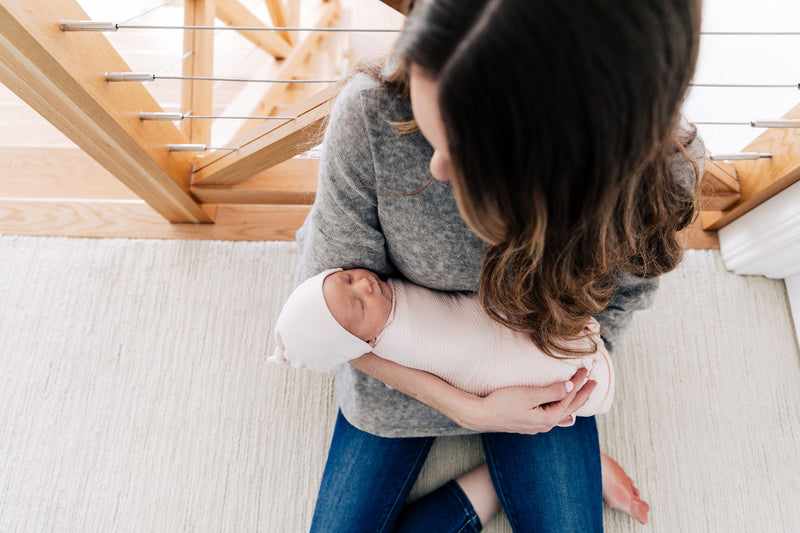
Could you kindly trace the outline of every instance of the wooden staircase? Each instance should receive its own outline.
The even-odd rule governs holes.
[[[0,79],[10,90],[0,87],[3,129],[0,135],[0,233],[94,237],[180,238],[243,240],[292,240],[314,200],[319,159],[304,152],[320,140],[336,89],[315,84],[221,85],[216,89],[205,81],[114,83],[105,81],[105,71],[139,71],[135,58],[129,66],[117,50],[140,41],[165,38],[163,33],[105,35],[97,32],[64,32],[57,26],[60,20],[88,20],[88,16],[74,0],[0,0]],[[719,247],[714,231],[797,178],[797,157],[792,158],[793,132],[769,130],[753,143],[776,154],[769,161],[731,163],[707,160],[702,189],[702,217],[685,233],[687,246],[699,248]],[[240,42],[255,44],[259,53],[241,64],[251,79],[332,79],[340,76],[344,46],[338,34],[315,32],[241,32]],[[231,26],[299,26],[301,6],[297,0],[266,0],[270,22],[266,23],[236,0],[186,0],[182,9],[184,25],[212,26],[216,18]],[[243,50],[215,43],[213,31],[183,31],[183,76],[214,76],[215,64],[237,62]],[[212,143],[211,120],[183,120],[179,127],[170,122],[139,120],[139,111],[188,112],[198,115],[293,116],[296,120],[224,121],[228,140]],[[306,9],[305,26],[324,28],[335,26],[342,15],[339,0],[324,0]],[[188,143],[237,147],[202,154],[166,151],[167,143]],[[408,1],[383,2],[403,12]],[[160,90],[159,101],[175,102],[161,107],[153,95]],[[166,49],[168,44],[155,42],[156,49]],[[150,56],[142,64],[153,64]]]

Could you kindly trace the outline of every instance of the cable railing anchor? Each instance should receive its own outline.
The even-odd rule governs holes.
[[[772,158],[772,153],[746,152],[740,152],[738,153],[713,153],[708,157],[712,160],[729,160],[733,161],[738,160],[755,160],[767,158]]]

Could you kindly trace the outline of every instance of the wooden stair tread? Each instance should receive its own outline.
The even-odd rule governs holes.
[[[203,203],[250,204],[298,204],[309,205],[313,203],[316,193],[319,158],[293,158],[260,172],[246,180],[235,184],[213,185],[194,184],[189,188],[193,195]]]

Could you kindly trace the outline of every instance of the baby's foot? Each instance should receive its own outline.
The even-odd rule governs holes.
[[[601,454],[603,500],[610,507],[619,510],[638,520],[641,524],[646,524],[648,519],[649,504],[640,499],[638,489],[634,486],[632,481],[619,464],[605,454]]]

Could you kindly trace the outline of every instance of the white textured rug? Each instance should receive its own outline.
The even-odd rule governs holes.
[[[0,236],[0,531],[235,531],[298,532],[307,531],[336,409],[330,376],[267,366],[271,324],[291,288],[297,255],[294,244],[198,241],[97,240]],[[600,418],[602,446],[630,471],[652,506],[651,523],[644,528],[617,512],[605,512],[607,531],[698,532],[800,531],[800,362],[781,281],[733,276],[725,271],[717,252],[691,251],[680,268],[664,278],[655,307],[638,315],[615,356],[618,379],[616,403],[610,414]],[[480,459],[479,443],[473,437],[439,439],[414,494],[469,468]],[[510,531],[502,516],[489,523],[486,532]]]

